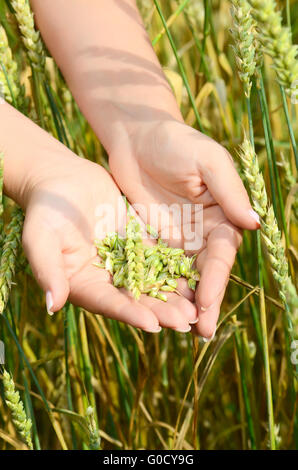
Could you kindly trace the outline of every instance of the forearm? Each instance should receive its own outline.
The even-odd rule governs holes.
[[[140,123],[153,123],[168,119],[181,119],[181,115],[172,92],[148,38],[134,0],[31,0],[37,23],[46,44],[63,73],[82,111],[108,151],[112,151],[114,146],[128,135],[133,134]]]
[[[31,193],[35,186],[39,184],[44,177],[48,178],[51,174],[55,174],[63,161],[63,167],[71,169],[77,160],[70,151],[59,142],[7,103],[0,104],[0,151],[4,156],[4,190],[5,194],[15,200],[21,207],[25,208]],[[69,158],[69,162],[65,161]]]

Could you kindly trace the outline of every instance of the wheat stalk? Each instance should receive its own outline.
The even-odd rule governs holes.
[[[298,65],[296,57],[297,55],[297,45],[292,44],[291,32],[289,28],[282,25],[282,18],[281,11],[276,9],[277,4],[275,0],[248,0],[252,8],[252,13],[258,24],[259,35],[265,51],[273,59],[273,66],[276,72],[279,83],[283,86],[289,95],[293,83],[298,79]]]
[[[11,411],[12,415],[12,419],[15,426],[20,435],[22,436],[30,450],[33,450],[33,446],[31,436],[31,432],[32,424],[31,419],[27,418],[24,408],[23,402],[21,400],[19,392],[15,390],[15,385],[13,380],[10,374],[4,369],[3,380],[5,400],[8,407]]]
[[[39,32],[35,30],[34,23],[34,17],[29,4],[27,0],[12,0],[12,5],[14,9],[20,31],[21,31],[23,43],[27,51],[27,53],[33,68],[40,72],[44,72],[45,60],[45,54],[43,45],[40,36]]]
[[[0,315],[4,311],[9,295],[12,280],[15,270],[21,239],[23,220],[23,213],[20,208],[16,208],[13,213],[12,219],[8,227],[8,232],[5,237],[0,260]]]

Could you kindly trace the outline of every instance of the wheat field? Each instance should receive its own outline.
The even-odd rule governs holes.
[[[0,450],[41,449],[175,449],[179,450],[252,449],[298,449],[298,411],[297,407],[298,377],[298,302],[296,289],[298,196],[297,191],[297,150],[295,139],[298,128],[298,69],[295,44],[298,39],[298,2],[265,0],[139,0],[138,4],[148,33],[187,124],[206,133],[229,150],[262,222],[260,231],[245,233],[229,282],[214,340],[205,344],[201,338],[164,329],[156,336],[89,312],[68,303],[53,318],[46,314],[44,295],[35,280],[21,247],[23,212],[4,195],[1,202],[0,241],[0,339],[5,350],[5,362],[0,368]],[[28,20],[29,3],[19,0],[0,0],[0,89],[2,97],[80,156],[108,168],[106,153],[77,106],[58,68]],[[3,165],[5,155],[1,155],[1,185]],[[26,21],[26,29],[19,28]]]

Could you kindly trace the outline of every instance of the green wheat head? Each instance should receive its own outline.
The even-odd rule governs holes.
[[[243,84],[244,90],[246,97],[249,97],[252,84],[251,82],[251,78],[254,74],[256,65],[255,56],[255,23],[251,15],[251,8],[247,0],[231,0],[232,5],[231,12],[233,20],[233,27],[230,31],[234,40],[233,50],[234,49],[239,76]]]
[[[13,380],[10,374],[4,369],[3,377],[3,381],[5,400],[8,407],[11,411],[12,415],[12,419],[16,429],[25,441],[30,450],[33,450],[33,446],[31,436],[31,432],[32,424],[31,419],[28,419],[25,412],[23,403],[22,403],[19,392],[15,390],[15,385]]]
[[[292,85],[298,78],[298,65],[297,56],[298,46],[292,44],[291,32],[289,28],[282,25],[282,18],[281,11],[277,10],[277,5],[275,0],[249,0],[252,10],[253,15],[258,24],[259,37],[260,37],[264,50],[273,60],[273,66],[277,75],[278,81],[285,89],[289,95]]]

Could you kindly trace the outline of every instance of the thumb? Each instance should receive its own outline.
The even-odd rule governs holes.
[[[33,220],[25,221],[22,239],[24,250],[32,269],[34,275],[39,285],[44,291],[46,295],[46,304],[48,313],[52,314],[63,307],[69,295],[69,284],[67,279],[65,273],[61,249],[57,235],[46,228],[42,228],[40,223],[34,223]]]
[[[213,197],[221,207],[228,219],[235,225],[243,229],[247,229],[254,230],[260,227],[259,215],[252,209],[247,192],[235,167],[232,158],[225,148],[215,144],[212,151],[202,160],[202,164],[201,173],[205,183]]]

